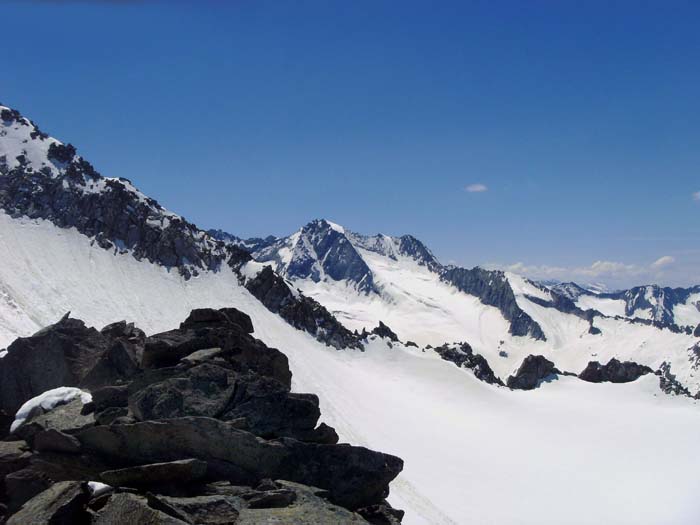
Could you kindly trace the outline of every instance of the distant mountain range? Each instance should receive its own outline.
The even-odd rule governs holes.
[[[196,308],[236,308],[250,316],[255,338],[283,351],[289,360],[293,391],[318,392],[323,412],[343,439],[393,452],[406,460],[407,468],[391,490],[412,523],[445,523],[483,521],[515,522],[508,509],[478,507],[462,498],[465,472],[494,472],[495,487],[486,476],[470,487],[514,501],[522,497],[522,484],[506,484],[524,455],[534,454],[547,473],[527,496],[528,503],[560,487],[573,471],[558,460],[608,432],[606,421],[622,421],[616,435],[626,446],[641,439],[636,458],[658,441],[653,429],[688,428],[697,420],[692,398],[700,394],[700,286],[673,289],[649,285],[614,292],[576,283],[535,282],[514,273],[442,264],[424,243],[412,236],[364,235],[324,219],[313,220],[286,237],[244,238],[239,232],[205,231],[140,192],[129,180],[104,177],[71,146],[54,139],[14,109],[0,105],[0,372],[12,376],[3,361],[13,340],[31,335],[63,318],[66,312],[98,328],[117,321],[135,322],[148,335],[169,330]],[[607,455],[585,458],[601,469],[621,461],[617,474],[632,467],[611,443]],[[654,490],[662,490],[669,475],[683,469],[659,461],[653,465]],[[588,504],[589,484],[577,480],[581,498],[561,508]],[[437,463],[450,466],[442,484],[435,485]],[[619,522],[618,506],[611,506],[600,521]],[[538,390],[538,396],[518,395],[508,390]],[[465,449],[464,443],[478,437],[480,445]],[[225,347],[236,350],[236,341],[227,340]],[[578,493],[568,489],[561,502]]]

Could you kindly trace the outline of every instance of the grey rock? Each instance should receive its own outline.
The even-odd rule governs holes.
[[[281,508],[245,508],[241,510],[237,525],[261,525],[274,524],[297,525],[366,525],[368,522],[356,513],[328,502],[326,498],[327,492],[316,488],[286,481],[279,481],[280,487],[295,492],[295,500],[290,504]]]
[[[90,497],[84,483],[72,481],[63,481],[55,484],[35,496],[24,504],[21,509],[9,518],[7,525],[71,525],[83,523],[87,523],[87,516],[84,512],[84,507]]]
[[[77,386],[97,362],[109,345],[109,339],[93,328],[87,328],[82,321],[65,317],[59,322],[40,331],[30,337],[17,339],[8,348],[8,353],[0,362],[0,408],[9,413],[15,413],[24,402],[48,390],[62,386]]]
[[[213,364],[205,363],[188,370],[186,376],[169,379],[151,385],[132,396],[129,402],[131,411],[138,420],[153,420],[196,415],[207,417],[216,417],[222,413],[228,405],[236,387],[236,376],[232,371]]]
[[[220,525],[236,523],[242,504],[240,498],[218,495],[202,495],[191,497],[179,497],[159,496],[160,500],[166,503],[171,507],[176,509],[187,517],[186,521],[200,525]]]
[[[9,513],[14,513],[26,502],[38,494],[49,488],[51,484],[50,478],[40,471],[35,469],[30,466],[7,474],[4,478],[4,486]]]
[[[80,452],[81,446],[80,442],[73,436],[62,432],[53,428],[35,434],[33,441],[33,445],[34,449],[40,452],[59,452],[71,454]]]
[[[207,463],[196,459],[187,459],[178,461],[155,463],[115,470],[105,471],[100,476],[103,482],[112,486],[129,486],[133,487],[163,484],[185,484],[201,479],[206,475]]]
[[[109,500],[92,521],[93,525],[123,525],[127,523],[132,524],[184,525],[188,523],[159,510],[154,509],[149,506],[146,498],[134,494],[126,493],[119,493],[111,496]]]
[[[252,334],[254,330],[252,322],[248,315],[234,308],[211,309],[210,307],[192,310],[186,320],[181,323],[180,329],[195,328],[203,326],[213,326],[211,325],[229,326],[234,325],[245,333]]]
[[[671,365],[667,362],[663,362],[660,366],[658,371],[656,372],[659,377],[660,388],[665,394],[682,395],[689,397],[693,397],[688,388],[687,388],[678,381],[676,377],[671,371]]]
[[[651,368],[629,361],[623,363],[613,357],[607,364],[603,365],[596,361],[589,362],[586,368],[577,376],[584,381],[598,383],[603,382],[624,383],[634,381],[643,375],[653,372]]]
[[[14,433],[26,440],[31,442],[38,433],[38,432],[51,429],[71,434],[76,432],[84,428],[94,425],[95,419],[93,414],[82,414],[83,402],[78,398],[65,404],[59,405],[48,411],[39,410],[29,417]]]
[[[24,468],[28,465],[31,454],[26,451],[27,444],[22,441],[12,441],[8,442],[0,441],[0,483],[6,475]]]
[[[194,365],[200,364],[210,360],[221,355],[223,352],[222,348],[218,347],[206,349],[196,351],[189,355],[184,357],[181,361],[187,364]]]
[[[469,369],[474,373],[475,377],[480,380],[490,384],[503,385],[501,379],[497,377],[486,360],[482,355],[474,353],[472,347],[467,343],[463,342],[455,344],[444,344],[433,349],[442,359],[452,362],[459,367]]]
[[[95,412],[99,412],[112,407],[128,407],[129,390],[127,385],[119,385],[117,386],[106,386],[92,390],[91,393]]]
[[[512,289],[503,272],[487,270],[477,267],[470,269],[455,267],[448,267],[441,274],[441,279],[453,285],[459,290],[479,298],[483,304],[497,307],[501,312],[506,320],[510,322],[509,332],[513,335],[520,336],[530,336],[537,340],[546,340],[544,333],[539,325],[525,312],[518,306]]]
[[[273,508],[280,508],[287,507],[293,503],[296,499],[296,491],[282,488],[281,488],[258,492],[259,491],[253,492],[243,496],[247,503],[247,507],[252,509]]]
[[[373,329],[371,333],[372,333],[380,337],[387,338],[395,342],[399,341],[397,334],[394,332],[386,325],[380,320],[378,326]]]
[[[322,445],[300,442],[289,438],[267,441],[219,420],[197,417],[189,417],[168,420],[150,421],[127,425],[98,426],[81,431],[77,436],[85,449],[116,462],[147,463],[178,460],[185,458],[198,458],[208,462],[214,476],[217,470],[222,473],[229,467],[228,476],[235,473],[244,483],[265,478],[287,479],[328,489],[333,500],[350,508],[375,504],[387,495],[389,482],[402,470],[403,462],[396,457],[348,445]]]
[[[531,390],[537,387],[542,381],[555,374],[560,374],[561,372],[555,368],[554,363],[539,355],[528,355],[518,369],[516,373],[508,378],[506,385],[512,389]]]
[[[96,424],[101,425],[110,425],[116,421],[121,420],[129,417],[129,411],[127,407],[109,407],[95,414],[95,418]]]
[[[363,349],[363,345],[358,337],[345,327],[324,307],[314,300],[303,295],[293,293],[283,278],[276,274],[270,266],[266,266],[253,279],[246,281],[245,288],[266,307],[271,311],[280,315],[283,319],[296,328],[307,332],[315,336],[318,340],[338,349],[347,348]]]

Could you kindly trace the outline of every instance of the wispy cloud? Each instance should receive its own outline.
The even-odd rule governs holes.
[[[519,274],[535,279],[545,280],[578,281],[588,281],[592,279],[601,280],[611,283],[634,282],[643,282],[650,281],[664,277],[667,269],[676,262],[675,258],[669,255],[665,255],[646,265],[640,264],[630,264],[618,261],[598,260],[587,266],[566,267],[562,266],[538,265],[529,265],[522,262],[505,265],[491,264],[486,266],[491,268],[504,270]]]
[[[476,183],[468,185],[464,188],[466,192],[473,193],[478,193],[485,192],[489,189],[488,188],[487,186],[481,183]]]
[[[666,255],[661,257],[651,264],[651,267],[655,269],[659,269],[670,265],[674,263],[675,262],[675,258],[671,256]]]
[[[700,191],[695,191],[697,192],[692,193],[692,196],[693,200],[698,201],[700,201]]]

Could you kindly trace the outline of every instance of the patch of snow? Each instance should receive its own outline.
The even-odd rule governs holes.
[[[330,221],[326,221],[334,231],[339,232],[337,233],[345,234],[345,228],[340,225],[337,224]]]
[[[39,406],[46,411],[48,411],[59,405],[67,403],[75,399],[79,398],[83,404],[90,402],[93,399],[90,393],[74,387],[60,387],[46,391],[25,402],[19,409],[9,431],[13,432],[23,424],[35,408]]]
[[[544,289],[536,285],[531,281],[517,274],[506,272],[506,277],[515,295],[529,295],[549,302],[552,298],[549,289]]]
[[[96,497],[114,490],[112,486],[96,481],[88,481],[88,487],[93,497]]]
[[[625,317],[625,300],[619,299],[601,298],[597,296],[585,295],[581,295],[575,303],[578,307],[584,310],[592,309],[596,310],[604,315],[614,317],[616,316]]]
[[[673,311],[674,321],[680,326],[690,326],[694,328],[700,324],[700,293],[696,293],[690,295],[684,304],[675,304]]]

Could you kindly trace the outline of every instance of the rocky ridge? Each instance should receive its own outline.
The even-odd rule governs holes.
[[[117,323],[97,330],[67,316],[31,337],[17,339],[0,362],[0,407],[10,414],[42,392],[60,387],[76,387],[91,394],[92,401],[72,397],[52,408],[36,405],[22,424],[0,442],[0,510],[9,524],[34,523],[120,523],[128,522],[193,523],[358,523],[397,524],[403,514],[386,504],[389,483],[403,469],[400,458],[341,443],[333,428],[319,423],[319,401],[315,395],[290,392],[291,375],[285,355],[253,338],[250,317],[233,308],[194,310],[179,328],[148,337],[130,323]]]
[[[11,216],[47,220],[63,228],[72,228],[93,239],[98,246],[116,252],[128,252],[136,258],[174,269],[189,279],[204,271],[220,271],[225,265],[234,271],[243,285],[271,311],[278,313],[295,327],[309,332],[323,342],[337,348],[360,347],[359,341],[334,318],[322,305],[296,291],[283,279],[272,272],[259,272],[251,279],[243,269],[252,259],[248,251],[229,239],[221,240],[200,229],[194,224],[162,207],[158,202],[137,190],[129,180],[104,177],[69,144],[64,144],[44,133],[31,121],[15,110],[0,105],[0,208]]]

